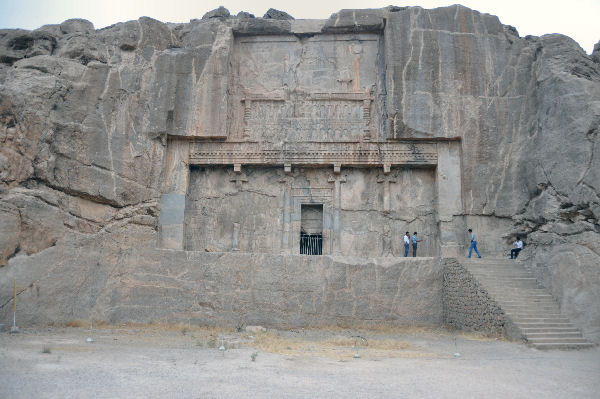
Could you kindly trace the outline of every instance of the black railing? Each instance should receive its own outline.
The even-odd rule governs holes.
[[[307,234],[301,232],[300,239],[300,254],[311,255],[322,255],[322,234]]]

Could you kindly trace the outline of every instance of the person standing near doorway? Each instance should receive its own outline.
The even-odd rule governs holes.
[[[409,250],[410,246],[410,238],[408,230],[405,234],[404,238],[403,236],[404,244],[404,257],[407,257],[408,255]]]
[[[417,239],[417,232],[414,232],[413,236],[412,237],[413,256],[414,257],[416,257],[417,249],[417,243],[422,241]]]
[[[479,252],[478,253],[476,236],[473,232],[472,229],[468,229],[469,234],[470,232],[471,238],[471,244],[469,249],[468,258],[471,258],[472,252],[474,249],[477,254],[479,259],[481,256]]]

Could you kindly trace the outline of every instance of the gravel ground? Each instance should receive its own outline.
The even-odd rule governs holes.
[[[276,337],[302,343],[306,349],[302,353],[281,351],[268,352],[254,347],[250,335],[230,333],[226,337],[227,350],[221,353],[214,345],[220,345],[219,335],[183,330],[164,331],[129,327],[100,329],[92,331],[93,343],[85,342],[91,332],[78,328],[52,328],[23,330],[18,334],[0,333],[0,398],[246,398],[269,397],[304,398],[593,398],[600,397],[600,350],[596,348],[579,351],[538,351],[522,344],[453,334],[442,330],[414,333],[388,333],[384,337],[371,332],[371,343],[380,338],[410,343],[410,350],[380,351],[361,347],[361,358],[354,359],[352,346],[342,346],[331,352],[319,351],[319,345],[324,339],[346,337],[357,332],[314,330],[269,333]],[[460,357],[453,356],[458,349]]]

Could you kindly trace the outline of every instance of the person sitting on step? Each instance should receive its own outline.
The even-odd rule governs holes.
[[[511,249],[510,255],[510,259],[515,259],[517,258],[519,253],[523,248],[523,241],[517,235],[516,240],[513,244],[513,249]]]

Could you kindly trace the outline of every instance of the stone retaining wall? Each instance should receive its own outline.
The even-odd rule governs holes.
[[[507,324],[503,311],[491,298],[485,289],[481,287],[469,271],[454,258],[443,259],[443,282],[444,324],[457,329],[480,332],[488,334],[501,336],[505,334]]]
[[[143,276],[135,277],[140,282],[131,287],[116,302],[120,304],[110,317],[115,320],[136,319],[142,321],[157,318],[173,322],[190,320],[192,324],[227,325],[244,323],[283,327],[382,322],[405,324],[413,323],[439,325],[442,319],[442,270],[439,258],[400,259],[396,258],[368,258],[333,256],[311,256],[237,253],[212,253],[159,250],[161,261],[154,267],[145,269]],[[173,275],[180,276],[177,291],[160,286]],[[166,296],[174,299],[171,306],[162,305]],[[148,282],[154,287],[150,290],[146,289]]]
[[[128,228],[58,244],[35,255],[13,257],[0,277],[0,322],[9,325],[12,321],[12,302],[13,278],[18,279],[18,323],[23,326],[75,320],[103,320],[111,323],[132,322],[179,322],[200,325],[235,325],[242,323],[278,327],[314,326],[336,324],[388,323],[441,325],[442,321],[442,265],[439,258],[367,258],[340,256],[315,256],[187,251],[156,249],[153,245],[154,230],[145,226],[128,224]],[[132,241],[141,244],[132,247]]]

